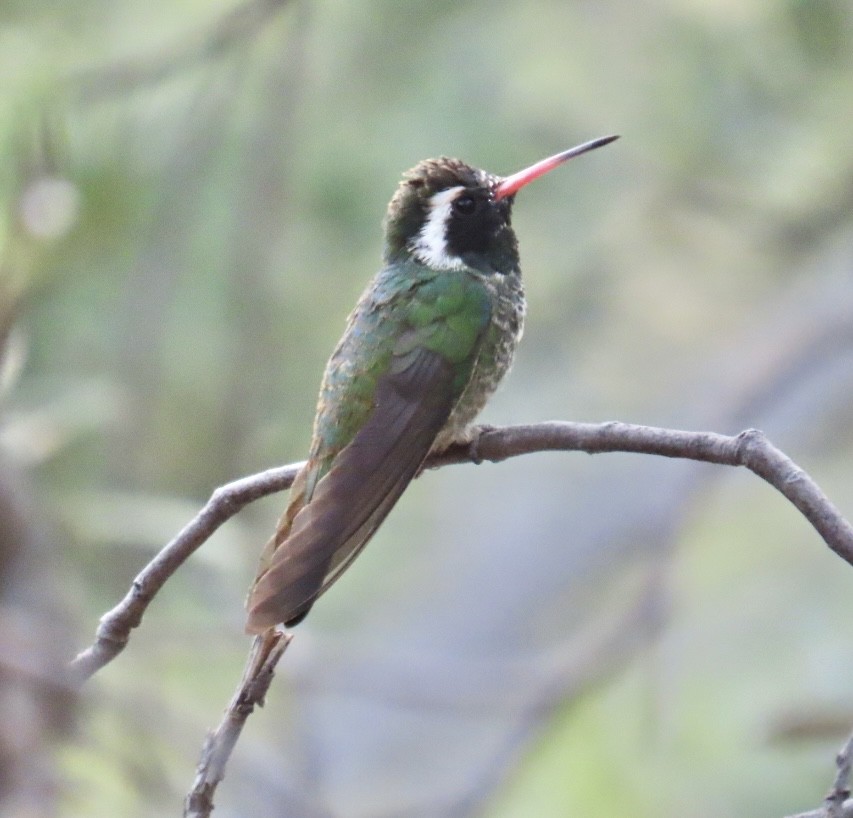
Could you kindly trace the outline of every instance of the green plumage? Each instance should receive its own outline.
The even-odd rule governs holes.
[[[346,331],[327,364],[318,404],[310,458],[325,463],[351,440],[371,412],[378,379],[389,371],[393,358],[399,360],[419,347],[439,354],[453,366],[455,378],[451,400],[455,403],[469,379],[477,348],[491,317],[491,307],[487,292],[475,276],[462,272],[438,273],[413,262],[391,265],[381,272],[366,290],[349,319]]]
[[[522,312],[516,298],[501,298],[482,272],[471,269],[438,272],[409,259],[386,267],[368,287],[350,317],[345,333],[327,364],[320,393],[308,461],[292,489],[291,501],[275,535],[265,550],[252,598],[262,601],[250,609],[256,632],[277,622],[297,620],[358,553],[433,448],[442,448],[455,439],[485,402],[509,364],[507,341],[494,318],[510,309],[513,325],[520,330]],[[342,475],[342,458],[347,451],[353,468]],[[376,401],[384,383],[386,400]],[[329,496],[319,506],[321,489]]]

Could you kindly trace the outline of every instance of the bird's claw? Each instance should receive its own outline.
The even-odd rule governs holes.
[[[472,463],[479,466],[484,460],[480,453],[480,445],[483,436],[494,430],[494,426],[486,424],[476,426],[472,431],[471,437],[468,443],[468,455]]]

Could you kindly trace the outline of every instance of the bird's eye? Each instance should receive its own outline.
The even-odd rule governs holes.
[[[455,213],[465,216],[473,214],[477,206],[476,200],[470,196],[464,195],[455,199],[453,203],[453,208]]]

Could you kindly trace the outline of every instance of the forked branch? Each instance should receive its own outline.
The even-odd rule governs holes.
[[[853,528],[813,480],[758,430],[747,430],[733,437],[709,432],[691,432],[613,422],[594,424],[556,421],[496,428],[476,426],[470,444],[457,444],[428,460],[426,468],[487,460],[497,462],[521,455],[544,451],[627,452],[694,460],[725,465],[746,467],[780,491],[806,518],[832,550],[853,566]],[[289,487],[301,465],[297,463],[248,476],[216,489],[203,508],[172,541],[165,546],[137,576],[123,600],[101,618],[94,642],[68,665],[72,679],[81,684],[118,655],[126,646],[132,630],[139,626],[146,609],[172,573],[224,523],[251,502]]]

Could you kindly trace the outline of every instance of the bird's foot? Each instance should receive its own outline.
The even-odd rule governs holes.
[[[484,435],[494,430],[494,426],[487,424],[483,424],[468,428],[466,432],[464,443],[467,443],[468,455],[472,463],[478,465],[482,463],[484,458],[481,456],[480,449],[481,440]]]

